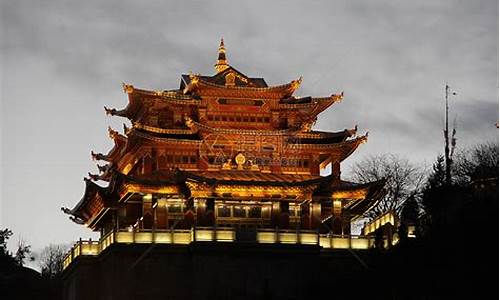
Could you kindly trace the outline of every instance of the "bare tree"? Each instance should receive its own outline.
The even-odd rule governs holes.
[[[64,256],[68,248],[67,246],[61,245],[55,245],[51,244],[43,249],[40,254],[39,259],[39,264],[41,271],[42,276],[48,278],[52,278],[62,272],[63,268],[63,264]]]
[[[373,209],[367,212],[365,216],[370,219],[388,211],[393,210],[399,214],[403,205],[406,200],[411,198],[418,199],[426,178],[426,174],[423,168],[410,163],[408,160],[393,154],[385,154],[381,155],[369,156],[353,165],[351,172],[352,179],[357,182],[366,183],[386,178],[386,195]]]
[[[498,178],[499,171],[499,152],[498,145],[492,142],[485,143],[479,144],[472,147],[460,150],[457,154],[454,160],[453,171],[453,180],[455,184],[467,184],[474,180],[481,179],[489,179]]]

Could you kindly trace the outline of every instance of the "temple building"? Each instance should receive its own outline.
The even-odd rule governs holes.
[[[114,243],[188,244],[199,241],[222,242],[253,242],[257,244],[303,244],[317,245],[324,249],[346,248],[367,249],[374,245],[371,236],[351,236],[351,224],[376,205],[384,194],[384,181],[361,184],[345,181],[341,179],[340,164],[367,140],[367,134],[359,135],[356,126],[334,132],[317,131],[312,128],[319,114],[343,99],[343,92],[325,97],[294,96],[302,81],[302,77],[280,85],[269,85],[263,78],[249,77],[229,64],[223,39],[221,40],[214,75],[185,74],[181,76],[179,88],[159,91],[143,89],[123,83],[123,89],[129,100],[124,109],[104,108],[107,115],[122,118],[131,122],[124,126],[122,133],[109,128],[109,138],[113,140],[115,146],[106,153],[91,152],[91,157],[98,162],[99,174],[87,174],[84,196],[72,209],[63,208],[73,221],[100,233],[100,241],[80,241],[66,257],[65,268],[79,255],[98,255]],[[321,177],[320,172],[327,167],[332,169],[330,175]]]

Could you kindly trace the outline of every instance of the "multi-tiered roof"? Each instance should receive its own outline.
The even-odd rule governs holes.
[[[122,86],[128,97],[128,105],[120,110],[104,107],[107,115],[123,117],[131,121],[131,127],[124,126],[123,134],[109,128],[109,135],[115,146],[107,153],[91,153],[92,159],[104,162],[99,168],[100,174],[89,174],[83,198],[73,209],[64,209],[74,221],[103,232],[117,227],[122,228],[129,226],[170,228],[174,226],[250,224],[267,227],[318,229],[325,227],[335,232],[344,232],[349,229],[349,223],[374,206],[382,194],[383,181],[360,185],[340,180],[340,163],[355,151],[358,146],[367,140],[367,135],[357,136],[357,127],[336,132],[314,131],[312,127],[319,113],[343,99],[343,93],[319,98],[293,96],[301,84],[302,78],[281,85],[269,86],[263,78],[248,77],[228,64],[224,44],[221,40],[215,75],[205,76],[194,74],[182,74],[179,89],[158,91],[140,89],[128,84]],[[153,221],[148,221],[159,200],[165,205],[165,220],[159,221],[155,211]],[[320,176],[320,170],[332,163],[332,175],[324,177]],[[183,210],[169,209],[175,201],[180,201]],[[109,182],[106,186],[97,185],[95,181]],[[233,205],[228,216],[223,209]],[[246,213],[235,212],[242,206]]]

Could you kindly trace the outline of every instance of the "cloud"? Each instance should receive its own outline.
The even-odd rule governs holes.
[[[126,96],[121,92],[120,81],[151,89],[169,89],[178,87],[180,74],[191,71],[212,74],[219,38],[224,35],[230,63],[239,70],[252,76],[263,76],[271,84],[279,84],[304,75],[304,82],[298,94],[323,96],[344,90],[345,100],[321,114],[316,128],[337,131],[359,124],[361,131],[370,130],[369,142],[347,161],[346,165],[366,154],[394,152],[416,161],[432,160],[442,147],[443,86],[448,83],[460,93],[451,104],[452,116],[457,116],[459,144],[470,144],[488,140],[498,141],[498,130],[492,126],[498,119],[498,1],[423,1],[405,2],[383,1],[317,1],[311,2],[287,1],[65,1],[59,0],[37,1],[2,1],[2,92],[2,158],[1,222],[23,236],[36,247],[41,247],[49,241],[62,242],[78,238],[85,231],[70,224],[57,207],[74,205],[81,196],[83,188],[82,177],[96,166],[88,158],[89,150],[105,151],[112,146],[105,133],[108,123],[119,129],[123,120],[105,117],[102,105],[120,108],[126,106]],[[26,218],[37,218],[41,222],[35,227]]]

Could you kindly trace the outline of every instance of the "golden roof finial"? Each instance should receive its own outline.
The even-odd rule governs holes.
[[[218,74],[219,73],[223,71],[229,67],[229,65],[226,58],[226,53],[225,55],[226,50],[224,45],[224,41],[222,37],[220,43],[220,45],[218,51],[218,58],[217,62],[214,66]]]

